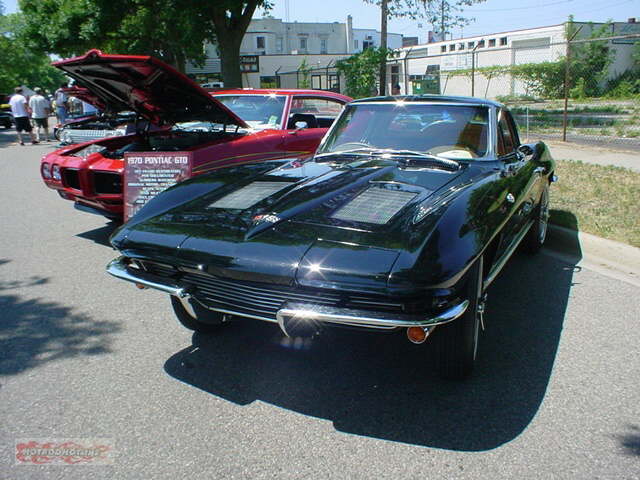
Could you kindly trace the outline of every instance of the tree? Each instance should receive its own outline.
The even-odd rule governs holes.
[[[570,84],[579,85],[579,95],[593,97],[600,95],[604,83],[609,73],[609,67],[613,61],[613,52],[606,41],[589,40],[569,44],[571,50],[569,66]],[[591,31],[588,39],[596,39],[611,36],[611,22],[609,21],[597,28],[590,24]],[[577,36],[580,27],[576,27],[571,15],[566,27],[566,37],[570,40]]]
[[[345,76],[346,80],[346,94],[354,98],[360,98],[375,95],[376,89],[377,78],[380,66],[391,53],[388,49],[384,49],[369,48],[348,58],[341,60],[336,63],[336,67],[339,73]]]
[[[54,91],[64,80],[64,75],[56,69],[50,66],[51,59],[42,51],[34,48],[29,42],[25,30],[24,16],[19,13],[10,14],[5,16],[0,8],[0,57],[2,61],[2,67],[0,71],[0,93],[11,93],[16,86],[26,85],[32,88],[38,86],[48,91]]]
[[[48,52],[64,56],[79,55],[91,48],[98,48],[108,52],[153,55],[183,71],[187,60],[200,65],[205,59],[204,42],[217,43],[221,58],[223,78],[226,86],[241,86],[239,55],[240,45],[253,14],[258,6],[267,9],[271,7],[269,0],[91,0],[19,0],[21,10],[26,14],[28,34],[38,46]]]
[[[200,4],[195,0],[186,0],[179,2],[172,0],[121,0],[117,2],[110,0],[20,0],[19,4],[26,17],[28,34],[36,45],[48,52],[63,56],[79,55],[91,48],[98,48],[109,52],[154,55],[184,71],[186,60],[204,61],[204,54],[202,46],[205,39],[211,36],[210,26],[202,20]]]
[[[310,79],[310,74],[312,70],[311,66],[307,62],[306,56],[301,63],[298,69],[298,75],[302,75],[302,79],[298,81],[298,88],[311,88]]]
[[[363,0],[367,3],[379,5],[381,9],[381,48],[387,50],[387,23],[388,17],[406,17],[414,19],[424,18],[434,25],[439,25],[443,40],[450,27],[468,24],[472,20],[459,15],[464,7],[482,2],[486,0]],[[380,95],[386,95],[386,59],[382,60],[380,67]]]
[[[222,68],[223,80],[226,87],[241,87],[242,83],[240,67],[240,45],[255,11],[259,6],[267,10],[273,6],[269,0],[213,0],[211,1],[203,2],[209,18],[213,21],[216,42],[220,53]]]

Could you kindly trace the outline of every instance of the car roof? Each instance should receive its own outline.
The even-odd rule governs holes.
[[[439,95],[427,94],[421,95],[410,95],[384,96],[372,97],[355,100],[353,103],[386,102],[395,102],[400,100],[409,102],[442,103],[468,103],[487,106],[492,106],[498,108],[504,107],[501,103],[486,99],[473,97]]]
[[[305,89],[269,89],[247,88],[241,88],[231,89],[222,88],[218,89],[205,89],[213,95],[231,94],[238,95],[244,94],[245,95],[251,94],[266,95],[270,94],[287,95],[319,96],[331,98],[347,102],[351,102],[353,98],[337,93],[323,90]]]

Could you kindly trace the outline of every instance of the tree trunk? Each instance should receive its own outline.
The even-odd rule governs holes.
[[[249,0],[245,2],[237,2],[235,7],[229,8],[217,6],[213,6],[211,12],[211,16],[215,31],[215,35],[221,58],[223,81],[225,87],[242,87],[242,81],[240,69],[240,47],[242,40],[249,25],[254,12],[261,0]]]
[[[388,7],[388,0],[381,0],[381,40],[380,45],[382,50],[386,52],[387,46],[387,29]],[[380,88],[379,95],[386,95],[386,55],[384,55],[380,66]]]
[[[219,41],[218,48],[220,53],[222,70],[222,76],[225,89],[226,88],[242,88],[242,80],[240,68],[240,42],[230,39],[225,41]]]

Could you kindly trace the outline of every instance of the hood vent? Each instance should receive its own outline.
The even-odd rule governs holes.
[[[417,195],[418,193],[399,190],[393,190],[376,186],[371,186],[348,203],[336,211],[331,217],[338,220],[376,224],[385,224]]]
[[[245,210],[289,186],[294,184],[291,182],[254,182],[221,198],[209,205],[207,208],[228,209],[232,209]]]

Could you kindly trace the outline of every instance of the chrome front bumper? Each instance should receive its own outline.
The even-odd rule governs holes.
[[[469,305],[469,300],[464,300],[452,306],[439,314],[432,316],[405,314],[389,314],[391,313],[348,309],[302,303],[286,303],[276,314],[276,318],[254,316],[226,309],[219,309],[203,304],[185,287],[161,277],[141,270],[131,268],[126,265],[124,256],[110,262],[107,266],[107,272],[117,278],[143,286],[161,291],[180,298],[184,303],[191,298],[199,303],[205,308],[227,314],[251,318],[279,324],[282,330],[287,334],[285,324],[289,321],[294,320],[305,322],[327,323],[383,330],[389,330],[397,328],[420,327],[432,327],[451,322],[464,314]]]

